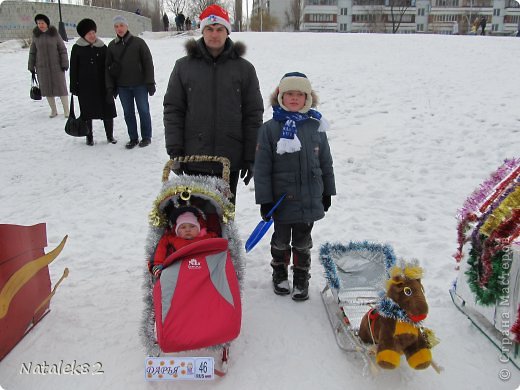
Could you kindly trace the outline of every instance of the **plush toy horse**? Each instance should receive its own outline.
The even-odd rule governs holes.
[[[432,362],[431,349],[433,340],[432,333],[421,326],[421,321],[425,319],[428,313],[428,307],[421,282],[422,269],[415,264],[404,264],[400,267],[396,266],[390,270],[390,277],[387,282],[386,294],[382,296],[376,307],[364,315],[360,325],[359,336],[364,342],[377,344],[376,363],[381,367],[387,369],[393,369],[399,366],[401,354],[405,354],[409,366],[415,369],[426,369]]]

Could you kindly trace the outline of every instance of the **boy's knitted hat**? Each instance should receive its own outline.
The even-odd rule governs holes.
[[[124,16],[120,15],[116,15],[113,19],[113,25],[119,24],[120,23],[125,25],[128,26],[128,22],[126,18]]]
[[[205,9],[199,16],[200,22],[200,30],[203,31],[206,26],[214,24],[219,24],[223,25],[226,29],[229,35],[231,31],[231,27],[228,12],[216,4],[212,4]]]
[[[198,221],[196,216],[191,212],[184,212],[177,217],[175,231],[176,235],[178,235],[178,231],[180,226],[185,223],[189,223],[196,226],[200,231],[200,224]]]
[[[50,20],[46,15],[42,14],[37,14],[34,19],[36,25],[38,20],[42,20],[48,25],[46,26],[50,26]]]
[[[77,25],[76,29],[78,34],[84,39],[85,35],[91,31],[96,31],[97,33],[97,27],[95,22],[91,19],[85,18],[87,19],[82,19]]]
[[[306,101],[304,106],[301,110],[297,111],[301,113],[306,113],[312,106],[312,88],[310,82],[305,74],[298,72],[291,72],[285,74],[280,81],[278,88],[278,102],[283,109],[287,111],[287,107],[283,106],[283,94],[288,91],[300,91],[306,93]]]

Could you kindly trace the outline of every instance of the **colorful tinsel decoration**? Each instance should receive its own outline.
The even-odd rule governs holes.
[[[511,331],[514,336],[514,340],[515,342],[520,343],[520,304],[517,311],[517,319],[513,326],[512,325]]]
[[[466,201],[458,214],[459,223],[457,228],[458,247],[454,257],[459,263],[464,256],[463,248],[466,243],[470,242],[467,277],[469,285],[478,302],[483,305],[493,305],[504,295],[503,280],[508,280],[509,267],[503,265],[510,257],[506,256],[512,245],[519,245],[520,227],[520,159],[506,159],[503,164],[481,185],[472,194]],[[520,306],[518,318],[512,329],[516,341],[520,342]]]

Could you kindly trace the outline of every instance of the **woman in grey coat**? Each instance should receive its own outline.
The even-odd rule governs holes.
[[[68,117],[69,113],[68,91],[66,83],[65,74],[69,67],[69,62],[66,47],[61,37],[55,27],[50,25],[50,19],[45,15],[41,14],[37,14],[34,19],[37,26],[33,30],[33,34],[32,41],[29,52],[28,69],[31,73],[37,73],[42,96],[46,96],[51,110],[49,117],[53,118],[57,116],[57,111],[55,97],[59,96],[62,103],[65,117]]]
[[[293,257],[293,282],[292,299],[297,301],[308,300],[309,271],[311,263],[310,250],[312,246],[311,232],[315,221],[323,218],[331,203],[331,196],[336,194],[332,158],[326,134],[328,124],[318,111],[312,109],[317,103],[317,97],[305,75],[298,72],[285,74],[271,98],[273,109],[273,118],[262,125],[259,130],[254,173],[256,203],[261,205],[261,214],[264,219],[277,200],[285,193],[285,198],[273,214],[274,232],[271,241],[271,261],[274,292],[279,295],[286,295],[291,293],[288,280],[288,267]]]

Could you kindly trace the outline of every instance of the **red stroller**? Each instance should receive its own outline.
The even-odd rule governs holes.
[[[241,285],[245,262],[241,241],[234,223],[234,204],[230,201],[229,178],[229,161],[224,158],[204,156],[192,156],[175,159],[180,162],[219,161],[223,166],[223,177],[173,175],[169,178],[173,160],[167,163],[163,171],[163,186],[153,205],[149,220],[150,228],[147,239],[146,252],[147,261],[153,258],[158,242],[168,227],[168,214],[183,207],[196,208],[204,218],[207,229],[216,233],[218,237],[192,243],[169,254],[164,262],[160,279],[154,279],[147,266],[144,286],[146,303],[141,334],[149,356],[190,351],[191,356],[196,355],[215,356],[215,373],[220,376],[226,373],[230,342],[239,336],[241,323]]]

